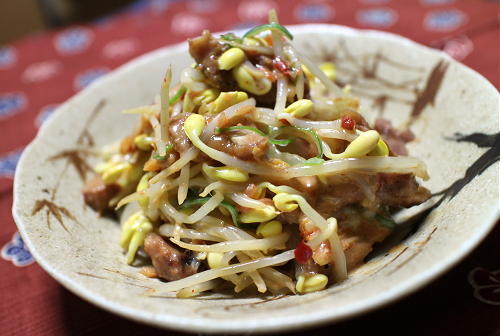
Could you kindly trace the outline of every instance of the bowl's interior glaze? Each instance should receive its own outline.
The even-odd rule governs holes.
[[[498,93],[485,79],[442,54],[389,34],[357,31],[330,25],[294,26],[295,46],[316,61],[329,60],[336,62],[338,81],[351,84],[353,93],[361,97],[368,120],[382,115],[398,126],[408,124],[417,137],[409,147],[411,155],[419,157],[427,163],[431,179],[423,183],[433,192],[446,191],[433,199],[440,203],[431,211],[412,209],[401,216],[403,221],[413,213],[425,219],[421,224],[410,226],[417,231],[397,245],[376,254],[369,262],[352,273],[347,281],[318,293],[273,298],[257,297],[229,297],[217,294],[186,300],[156,297],[153,293],[161,289],[161,282],[139,275],[138,269],[127,265],[118,243],[119,227],[116,221],[98,215],[84,204],[80,191],[84,180],[92,174],[89,167],[97,162],[91,151],[122,137],[132,129],[137,119],[133,116],[120,114],[121,110],[151,102],[157,92],[165,69],[172,63],[175,79],[191,61],[184,46],[165,48],[142,57],[92,85],[63,105],[43,127],[35,140],[24,153],[16,173],[14,216],[24,239],[42,267],[73,292],[104,308],[133,319],[161,326],[204,332],[285,330],[344,318],[373,308],[415,290],[446,270],[474,247],[491,229],[498,214],[498,172],[493,145],[498,128]]]

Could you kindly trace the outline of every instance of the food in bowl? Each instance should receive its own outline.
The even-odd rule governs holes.
[[[86,184],[83,192],[86,203],[101,212],[128,207],[122,226],[121,244],[126,252],[126,263],[142,266],[141,274],[169,281],[163,285],[164,292],[177,292],[178,297],[189,297],[203,292],[229,288],[237,292],[253,288],[262,293],[305,293],[317,291],[347,278],[348,272],[360,265],[375,245],[390,235],[396,224],[390,217],[394,210],[420,204],[430,198],[430,192],[419,184],[416,178],[428,179],[424,163],[416,158],[405,156],[404,143],[412,138],[411,132],[396,132],[388,121],[378,120],[372,128],[361,115],[359,100],[350,93],[349,86],[339,87],[335,82],[335,65],[331,63],[314,64],[292,46],[293,37],[286,28],[278,24],[275,13],[271,10],[269,23],[252,29],[241,37],[231,33],[216,37],[207,31],[189,41],[189,51],[195,63],[181,72],[179,84],[171,89],[171,70],[167,72],[156,103],[124,111],[140,115],[139,125],[131,135],[103,149],[103,162],[96,166],[97,176]]]

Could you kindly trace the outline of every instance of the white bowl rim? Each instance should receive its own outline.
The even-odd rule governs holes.
[[[284,317],[266,320],[253,321],[252,325],[243,325],[238,319],[230,320],[217,320],[217,324],[213,324],[214,320],[206,317],[192,318],[182,318],[165,314],[150,313],[146,311],[120,305],[96,294],[90,289],[82,285],[74,283],[68,276],[52,267],[51,263],[41,257],[26,231],[23,222],[23,217],[18,210],[18,201],[23,165],[36,143],[51,128],[61,111],[61,107],[72,104],[89,90],[104,86],[117,74],[131,69],[142,63],[146,63],[168,50],[181,50],[186,48],[185,42],[163,47],[140,56],[120,66],[102,78],[97,80],[59,106],[52,116],[43,124],[35,138],[24,150],[19,161],[15,175],[13,193],[14,197],[12,210],[13,216],[23,240],[40,266],[56,280],[73,293],[87,301],[103,309],[134,321],[159,327],[183,331],[213,333],[223,332],[234,333],[243,331],[253,333],[282,332],[317,326],[350,318],[379,308],[411,294],[440,276],[462,260],[482,241],[493,228],[500,215],[500,209],[490,214],[490,218],[469,239],[456,254],[449,257],[436,264],[431,268],[401,282],[389,290],[379,294],[368,301],[364,300],[333,310],[316,311],[295,316],[291,321],[288,317]],[[498,95],[496,88],[482,75],[455,60],[444,52],[430,48],[396,34],[374,30],[352,28],[340,25],[330,24],[303,24],[286,26],[293,32],[322,32],[334,30],[348,36],[370,36],[425,50],[434,54],[460,67],[464,71],[487,83],[490,90]],[[206,329],[209,324],[211,329]]]

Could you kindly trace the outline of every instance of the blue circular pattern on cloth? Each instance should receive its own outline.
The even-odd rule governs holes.
[[[1,251],[1,257],[6,260],[11,261],[14,265],[19,267],[23,267],[27,266],[31,264],[35,261],[30,252],[25,245],[21,237],[18,232],[15,232],[10,242],[4,245]]]

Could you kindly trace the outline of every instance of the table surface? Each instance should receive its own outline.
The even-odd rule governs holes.
[[[400,34],[425,45],[440,49],[482,74],[499,88],[499,31],[498,2],[482,0],[337,0],[333,1],[311,0],[141,0],[119,12],[89,24],[68,27],[31,36],[0,48],[0,220],[0,246],[1,250],[0,269],[0,335],[50,335],[112,333],[123,335],[150,334],[175,334],[137,324],[106,312],[80,299],[63,288],[37,265],[19,237],[11,215],[12,197],[12,181],[16,165],[23,148],[30,142],[43,122],[57,106],[99,77],[133,58],[151,50],[195,36],[204,28],[216,31],[250,27],[264,22],[269,8],[276,7],[284,24],[312,23],[334,23],[359,28],[383,30]],[[358,334],[383,330],[385,334],[432,335],[500,335],[500,228],[498,224],[482,244],[468,257],[452,270],[422,290],[389,306],[345,322],[308,331],[313,335],[349,333]]]

